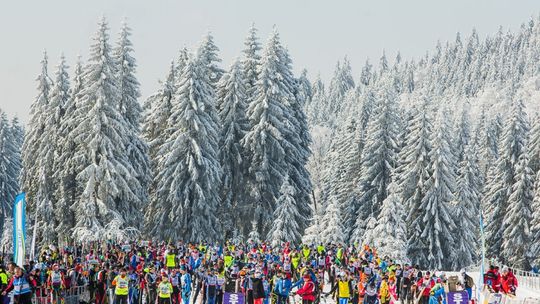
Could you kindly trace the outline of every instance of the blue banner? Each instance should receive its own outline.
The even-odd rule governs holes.
[[[16,196],[14,205],[13,210],[13,239],[14,257],[14,261],[18,266],[23,267],[25,260],[26,234],[26,208],[25,193],[22,193]]]

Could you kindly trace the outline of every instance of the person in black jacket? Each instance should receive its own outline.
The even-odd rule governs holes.
[[[263,282],[263,276],[261,271],[257,270],[254,275],[252,279],[253,293],[254,304],[262,304],[264,299],[266,295]]]

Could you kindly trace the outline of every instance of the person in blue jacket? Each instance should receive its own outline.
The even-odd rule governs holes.
[[[288,278],[287,274],[284,270],[280,270],[279,277],[274,284],[274,292],[277,296],[277,304],[286,304],[292,287],[292,283],[290,279]]]
[[[180,268],[181,277],[180,280],[182,303],[190,303],[191,286],[192,284],[191,277],[187,270],[187,269],[183,264]]]

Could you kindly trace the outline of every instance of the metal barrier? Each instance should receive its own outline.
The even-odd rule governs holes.
[[[82,286],[77,286],[61,291],[61,298],[63,299],[58,299],[56,304],[78,304],[82,301],[89,302],[89,291],[86,284]],[[41,287],[36,289],[34,295],[32,299],[32,304],[53,304],[53,298],[51,293],[49,289]]]

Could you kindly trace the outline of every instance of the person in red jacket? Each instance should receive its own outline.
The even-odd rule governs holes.
[[[499,268],[498,266],[494,266],[492,265],[488,271],[484,275],[484,285],[488,287],[491,291],[496,293],[500,291],[501,285],[501,276],[499,272]]]
[[[517,279],[513,273],[509,268],[505,266],[502,270],[501,283],[501,288],[504,293],[509,294],[515,295],[516,293],[516,289],[518,285],[518,283]]]
[[[417,289],[422,295],[421,304],[427,304],[429,303],[430,293],[431,289],[434,287],[435,283],[433,279],[432,280],[431,275],[429,271],[427,271],[423,277],[418,280],[417,285]]]
[[[300,295],[302,299],[302,304],[312,304],[315,300],[315,285],[313,281],[312,282],[311,277],[308,272],[308,274],[303,275],[304,283],[303,287],[297,290],[296,294]]]

